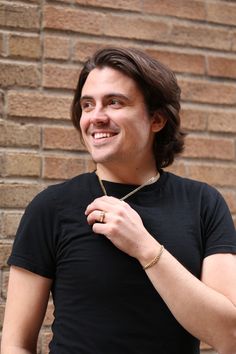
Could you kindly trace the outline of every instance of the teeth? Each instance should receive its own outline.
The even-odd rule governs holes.
[[[104,133],[100,132],[102,133],[94,133],[94,137],[95,139],[108,138],[113,136],[115,134],[109,133]]]

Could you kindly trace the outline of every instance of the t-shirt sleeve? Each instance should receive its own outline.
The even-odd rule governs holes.
[[[27,207],[19,225],[13,245],[11,254],[8,260],[8,264],[18,266],[37,274],[49,278],[53,278],[55,273],[55,268],[56,259],[55,255],[56,241],[56,237],[58,230],[58,218],[56,204],[56,197],[55,199],[51,186],[37,195]]]
[[[220,193],[214,188],[206,185],[203,197],[202,204],[202,213],[201,217],[202,221],[202,226],[204,230],[205,257],[217,253],[236,253],[236,233],[231,214],[227,205],[224,199]]]

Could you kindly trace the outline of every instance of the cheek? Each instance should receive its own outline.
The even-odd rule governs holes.
[[[89,121],[88,117],[85,117],[82,113],[80,120],[80,127],[82,135],[87,131],[89,125]]]

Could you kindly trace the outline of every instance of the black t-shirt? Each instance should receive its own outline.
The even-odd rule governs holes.
[[[199,354],[199,341],[193,337],[179,325],[151,283],[138,261],[119,250],[104,236],[94,234],[88,224],[84,213],[88,204],[103,194],[95,173],[87,173],[60,184],[49,187],[38,195],[27,208],[20,224],[9,260],[9,264],[21,267],[45,277],[53,279],[52,293],[55,306],[55,319],[52,326],[53,338],[50,344],[50,354]],[[196,277],[200,277],[203,258],[214,253],[236,253],[236,238],[234,226],[227,206],[220,194],[213,188],[204,183],[182,178],[166,172],[162,172],[159,181],[145,187],[126,200],[140,215],[147,230]],[[135,186],[104,181],[108,194],[118,198],[133,190]]]

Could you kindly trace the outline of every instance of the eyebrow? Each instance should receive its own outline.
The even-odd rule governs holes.
[[[113,97],[117,97],[126,100],[124,101],[129,101],[130,99],[129,97],[123,94],[114,92],[115,93],[111,93],[104,96],[105,99],[108,99]],[[93,96],[85,95],[80,98],[80,102],[84,101],[85,100],[93,100],[94,98]]]

